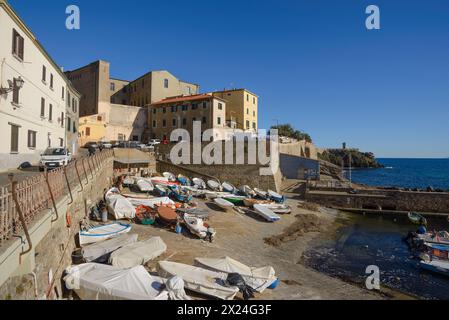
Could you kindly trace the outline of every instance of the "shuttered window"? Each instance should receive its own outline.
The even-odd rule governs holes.
[[[43,66],[42,71],[42,80],[45,84],[46,80],[46,68],[47,67]]]
[[[11,147],[10,149],[11,153],[16,153],[20,150],[18,149],[19,145],[19,126],[13,124],[9,124],[11,125]]]
[[[45,117],[45,99],[43,98],[41,98],[41,111],[40,115],[42,118]]]
[[[36,146],[36,133],[35,131],[29,130],[28,133],[28,148],[35,148]]]
[[[12,53],[21,60],[23,61],[24,57],[24,38],[14,29],[13,29],[12,48]]]
[[[53,106],[51,103],[49,106],[49,118],[48,116],[50,122],[51,120],[52,122],[52,114]]]

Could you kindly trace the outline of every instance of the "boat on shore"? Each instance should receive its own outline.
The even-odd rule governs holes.
[[[253,198],[257,196],[257,195],[253,189],[247,185],[244,185],[239,188],[239,192],[240,194],[249,198]]]
[[[257,197],[261,198],[259,199],[267,200],[268,198],[268,192],[261,190],[257,188],[254,188],[254,192],[256,193]]]
[[[242,196],[230,195],[232,196],[228,196],[220,197],[223,199],[237,206],[242,206],[244,205],[244,201],[246,198]]]
[[[177,215],[175,210],[171,208],[165,206],[161,206],[157,208],[157,212],[158,216],[162,222],[167,224],[172,225],[176,224],[178,221],[178,215]]]
[[[172,182],[176,181],[176,177],[173,173],[169,172],[165,172],[162,174],[164,178],[168,179],[168,181],[172,181]]]
[[[191,233],[197,236],[201,239],[210,240],[208,241],[212,242],[216,234],[215,230],[212,228],[206,223],[205,223],[203,219],[196,216],[185,213],[183,219],[184,217],[184,220],[185,224]]]
[[[447,276],[449,276],[449,261],[445,260],[433,260],[431,261],[421,261],[420,263],[420,267],[426,270],[431,272],[436,273]]]
[[[79,242],[81,246],[94,243],[101,242],[114,237],[127,233],[131,230],[131,225],[118,222],[110,224],[88,228],[88,230],[80,231],[79,236]]]
[[[231,194],[235,193],[236,189],[233,185],[227,182],[223,182],[222,185],[222,190],[225,192],[231,193]]]
[[[285,201],[285,197],[279,194],[274,191],[270,190],[268,190],[268,196],[269,198],[277,203],[283,203]]]
[[[270,200],[263,200],[257,199],[247,198],[243,200],[245,206],[248,207],[252,208],[255,204],[264,204],[269,205],[267,204],[272,204],[274,203]]]
[[[193,185],[197,187],[199,189],[203,190],[207,188],[207,186],[203,179],[197,178],[193,178],[192,181]]]
[[[213,191],[221,191],[221,187],[219,183],[217,181],[213,180],[208,180],[207,183],[208,188]]]
[[[152,183],[148,180],[143,178],[138,178],[140,179],[136,179],[136,183],[135,184],[141,193],[142,192],[152,192],[154,189],[154,187]]]
[[[266,204],[261,203],[260,205],[265,207],[277,214],[289,214],[292,212],[292,208],[290,206],[283,204],[274,203]]]
[[[254,207],[255,212],[261,216],[261,217],[270,222],[275,222],[280,220],[280,217],[271,210],[268,208],[264,206],[259,204],[255,204]]]
[[[214,199],[214,203],[221,208],[227,211],[228,210],[232,209],[234,206],[234,204],[222,198],[218,198],[220,197]]]
[[[422,215],[415,212],[409,212],[408,215],[409,220],[413,223],[417,225],[422,225],[426,226],[427,225],[427,221],[426,218],[422,216]]]

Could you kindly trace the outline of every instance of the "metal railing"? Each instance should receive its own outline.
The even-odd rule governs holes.
[[[64,167],[38,174],[21,181],[17,182],[12,174],[9,176],[10,182],[8,185],[0,187],[0,246],[6,241],[20,234],[23,230],[27,235],[27,228],[41,211],[48,209],[53,208],[56,214],[56,220],[58,216],[56,203],[63,195],[69,195],[69,204],[73,202],[73,193],[79,186],[82,190],[85,185],[95,178],[96,174],[102,170],[107,163],[113,161],[113,150],[105,150],[92,156],[84,157],[74,161]]]

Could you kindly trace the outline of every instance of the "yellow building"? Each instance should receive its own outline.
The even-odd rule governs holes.
[[[82,117],[79,120],[79,146],[82,147],[89,142],[99,142],[104,140],[106,136],[106,123],[103,117],[98,115],[94,115],[90,116]]]
[[[258,103],[259,97],[255,94],[245,89],[234,89],[232,90],[228,90],[213,92],[212,95],[226,101],[226,117],[228,127],[245,130],[258,131]]]

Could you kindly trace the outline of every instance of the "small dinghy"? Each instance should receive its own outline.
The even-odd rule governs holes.
[[[418,239],[428,243],[445,244],[449,245],[449,233],[445,231],[439,231],[441,232],[431,233],[427,233],[423,235],[417,235]]]
[[[154,186],[153,185],[150,181],[146,179],[141,178],[136,180],[136,185],[141,192],[151,192],[154,190]]]
[[[128,198],[128,201],[135,207],[141,206],[140,205],[149,207],[154,209],[156,206],[163,205],[174,205],[174,203],[170,198],[166,197],[161,197],[157,198],[149,198],[145,199],[139,198]]]
[[[208,224],[204,222],[204,220],[196,216],[185,213],[184,216],[184,220],[187,227],[191,233],[197,236],[201,239],[207,240],[211,242],[212,242],[216,234],[215,230],[208,225]]]
[[[449,276],[449,261],[445,260],[434,260],[430,261],[421,261],[420,264],[421,268],[431,272],[438,273],[442,275]]]
[[[214,271],[230,274],[231,273],[237,273],[241,275],[245,281],[246,284],[257,292],[262,293],[267,288],[273,284],[277,279],[275,275],[275,270],[270,266],[258,268],[250,267],[229,257],[217,258],[219,259],[209,258],[195,258],[195,265]]]
[[[158,207],[157,211],[158,215],[162,222],[172,225],[177,223],[178,221],[178,215],[177,215],[175,210],[171,208],[163,206],[159,207]]]
[[[213,191],[221,191],[221,187],[219,183],[217,181],[213,180],[208,180],[207,183],[208,188],[212,190]]]
[[[194,186],[195,186],[199,189],[203,189],[203,190],[207,188],[207,186],[203,179],[197,178],[193,178],[192,181]]]
[[[254,189],[254,190],[257,196],[258,197],[265,200],[268,199],[268,192],[260,190],[261,189],[255,188]]]
[[[277,203],[283,203],[285,201],[285,197],[271,190],[268,190],[268,196],[269,198]]]
[[[245,206],[248,207],[252,208],[255,204],[262,204],[267,205],[272,204],[274,203],[270,200],[265,200],[253,199],[247,198],[243,200]]]
[[[167,181],[174,181],[172,182],[176,181],[176,177],[173,173],[169,172],[165,172],[161,175],[165,176],[163,177],[169,180]]]
[[[233,196],[227,196],[221,197],[225,200],[232,203],[233,204],[237,206],[243,206],[244,204],[244,199],[247,199],[243,196],[231,195]]]
[[[181,184],[177,181],[169,181],[167,178],[163,177],[152,177],[150,179],[153,185],[157,185],[157,184],[168,187],[169,186],[176,186]]]
[[[124,180],[123,180],[122,184],[124,187],[128,187],[134,185],[135,181],[135,178],[131,176],[125,176]]]
[[[155,190],[156,194],[162,197],[166,197],[170,195],[170,190],[165,187],[161,185],[155,185]]]
[[[417,225],[422,225],[426,226],[427,225],[427,221],[426,218],[419,214],[414,212],[409,212],[408,215],[409,220],[413,223]]]
[[[255,204],[254,207],[255,211],[263,218],[270,222],[275,222],[280,220],[280,217],[271,210],[264,206],[259,204]]]
[[[129,200],[129,199],[120,194],[120,191],[116,188],[112,188],[106,193],[105,198],[106,202],[109,213],[113,215],[116,220],[127,219],[133,219],[135,216],[135,209],[133,205]]]
[[[177,180],[181,185],[186,186],[190,186],[191,184],[190,180],[189,178],[185,176],[180,174],[179,176],[178,174]]]
[[[222,184],[222,188],[224,192],[227,192],[233,194],[236,190],[236,188],[231,184],[227,182],[223,182]]]
[[[265,207],[277,214],[289,214],[292,212],[292,208],[290,206],[283,204],[264,204],[262,203],[258,205],[260,205]]]
[[[255,192],[252,188],[247,185],[244,185],[239,188],[239,193],[249,198],[252,198],[257,196]]]
[[[225,210],[229,210],[233,208],[234,206],[234,204],[222,198],[215,198],[214,201],[215,204],[221,208]]]
[[[160,237],[153,237],[148,240],[134,243],[124,246],[119,249],[115,251],[110,255],[109,262],[112,266],[118,267],[124,269],[146,264],[147,262],[156,258],[166,252],[167,246]]]
[[[127,224],[119,223],[114,223],[106,225],[93,227],[79,233],[79,241],[81,246],[88,244],[100,242],[129,232],[131,229],[131,225]]]
[[[84,260],[87,262],[105,263],[108,261],[110,253],[124,246],[137,242],[138,238],[138,234],[124,234],[105,241],[89,245],[84,247],[81,252]]]
[[[182,188],[178,187],[172,187],[171,190],[171,195],[176,201],[184,203],[188,203],[192,201],[193,197],[188,191]]]
[[[232,300],[239,291],[238,287],[229,287],[222,285],[227,278],[227,273],[217,272],[184,264],[167,261],[160,261],[158,264],[158,274],[162,277],[167,277],[178,276],[184,280],[185,287],[190,290],[202,294],[223,300]]]

